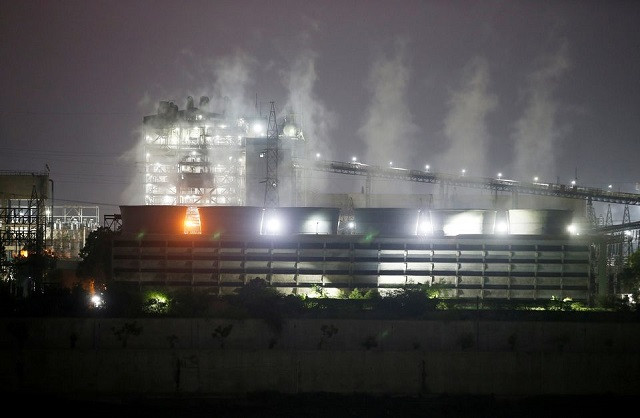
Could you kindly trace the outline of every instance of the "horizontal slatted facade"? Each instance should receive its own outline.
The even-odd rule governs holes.
[[[328,289],[370,288],[393,289],[411,283],[439,283],[447,288],[448,296],[460,298],[524,299],[571,298],[575,300],[587,300],[592,292],[591,255],[589,242],[576,237],[510,236],[499,237],[484,235],[445,237],[368,238],[360,235],[293,235],[285,237],[254,236],[213,239],[199,235],[148,235],[138,240],[134,235],[120,234],[113,242],[113,274],[115,280],[146,285],[178,285],[215,287],[222,293],[239,286],[256,277],[260,277],[281,290],[302,293],[319,284]]]

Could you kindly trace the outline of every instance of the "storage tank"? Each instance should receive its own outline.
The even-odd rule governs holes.
[[[120,210],[122,218],[122,231],[128,233],[163,234],[184,234],[184,225],[187,208],[186,206],[160,205],[141,205],[137,206],[120,206]]]
[[[433,234],[438,235],[451,236],[473,234],[493,234],[495,229],[496,210],[470,209],[444,209],[442,210],[433,210],[429,211],[430,219],[430,227]],[[427,229],[423,225],[422,230]]]
[[[509,234],[534,235],[557,235],[568,234],[567,227],[572,223],[573,211],[569,210],[555,209],[512,209],[507,211],[509,230]]]
[[[419,209],[403,208],[358,208],[354,210],[354,230],[356,234],[362,234],[366,235],[371,234],[378,236],[407,236],[416,235],[418,225],[419,213]]]
[[[249,236],[254,235],[259,235],[263,208],[254,206],[202,206],[198,208],[202,234],[213,235]]]
[[[314,207],[278,207],[280,208],[265,209],[262,224],[261,233],[267,235],[317,234],[337,234],[339,216],[340,208]]]

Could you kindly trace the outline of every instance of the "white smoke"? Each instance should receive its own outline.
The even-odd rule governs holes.
[[[315,65],[317,55],[310,50],[303,50],[294,60],[289,70],[283,73],[283,81],[288,91],[288,98],[284,107],[289,112],[293,113],[296,122],[302,129],[304,137],[307,142],[307,149],[308,157],[314,159],[316,154],[320,154],[322,159],[328,159],[330,154],[330,131],[335,125],[336,115],[329,111],[316,94],[315,87],[318,78]],[[319,190],[324,191],[325,187],[322,176],[316,176],[308,171],[304,176],[309,182],[308,186],[313,190]],[[311,185],[311,178],[314,179]]]
[[[396,47],[392,56],[380,55],[373,64],[366,85],[371,94],[371,102],[367,110],[364,124],[359,128],[358,133],[364,140],[366,147],[363,157],[363,162],[368,164],[384,166],[395,160],[397,165],[402,165],[411,154],[419,128],[412,120],[412,116],[407,103],[407,91],[410,79],[410,73],[405,55],[405,48],[403,43],[396,43]]]
[[[161,101],[174,102],[180,110],[185,109],[188,95],[193,97],[194,107],[200,107],[200,97],[207,96],[210,100],[204,110],[220,113],[224,113],[231,118],[247,115],[253,111],[253,101],[249,92],[253,89],[255,60],[239,50],[233,55],[216,58],[206,67],[200,62],[193,62],[196,72],[205,71],[204,81],[199,82],[200,86],[192,90],[185,90],[179,94],[173,91],[171,96],[161,97],[155,100],[151,99],[148,93],[139,100],[138,106],[146,115],[155,114]],[[122,193],[121,200],[124,204],[138,205],[145,204],[145,192],[144,188],[145,178],[145,140],[142,133],[142,121],[138,130],[131,134],[135,139],[132,143],[132,147],[120,156],[119,160],[125,162],[135,168],[134,176],[129,185]],[[196,80],[190,72],[185,71],[186,77],[190,80]],[[183,56],[195,58],[189,51],[183,51]],[[194,95],[192,91],[200,93]],[[177,159],[174,164],[179,164]],[[211,78],[213,74],[213,83]]]
[[[141,128],[138,128],[131,133],[132,138],[136,138],[132,142],[133,146],[118,157],[118,161],[132,167],[131,171],[133,177],[130,182],[121,193],[120,200],[124,205],[145,205],[144,191],[145,175],[145,163],[144,153],[145,143]]]
[[[213,87],[213,95],[210,106],[215,111],[224,111],[226,115],[239,117],[247,114],[254,106],[251,91],[255,81],[254,66],[255,68],[255,59],[242,52],[238,51],[234,55],[217,59],[213,64],[213,69],[215,80]]]
[[[550,178],[557,170],[555,157],[561,135],[557,123],[558,104],[554,98],[554,92],[561,78],[566,72],[570,65],[568,57],[568,47],[567,42],[562,42],[555,54],[543,58],[538,68],[529,75],[527,89],[527,102],[522,117],[516,122],[513,135],[515,150],[515,170],[520,179],[530,179],[537,175],[542,181],[555,181],[555,178]]]
[[[412,116],[406,103],[407,90],[410,79],[410,71],[405,61],[404,48],[401,44],[392,57],[380,56],[373,64],[366,86],[372,95],[364,125],[360,127],[358,132],[367,145],[363,161],[373,164],[386,164],[395,157],[401,157],[403,151],[407,155],[410,150],[402,146],[409,144],[410,140],[418,131],[418,127],[412,121]]]
[[[289,71],[283,79],[288,90],[288,96],[285,109],[290,109],[295,115],[296,121],[302,126],[306,140],[310,142],[313,152],[319,152],[328,156],[329,146],[329,133],[335,124],[335,114],[329,111],[317,96],[314,90],[318,78],[315,67],[316,54],[308,50],[302,52],[294,61]]]
[[[437,171],[457,173],[464,169],[469,175],[476,176],[484,175],[486,161],[486,151],[488,143],[488,138],[486,122],[487,115],[497,107],[498,100],[496,96],[489,92],[489,69],[486,60],[482,58],[474,58],[466,67],[463,72],[462,81],[459,88],[451,93],[449,101],[449,111],[444,122],[444,132],[449,146],[442,156],[436,159],[438,162]]]

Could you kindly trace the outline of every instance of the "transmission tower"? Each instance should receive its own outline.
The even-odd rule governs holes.
[[[596,213],[594,208],[593,205],[591,197],[589,197],[587,203],[586,209],[586,213],[588,221],[592,228],[594,228],[598,226],[598,221]]]
[[[609,226],[613,225],[612,213],[611,209],[611,205],[609,203],[606,215],[606,219],[604,224],[605,226]]]
[[[264,201],[264,207],[279,207],[278,178],[279,144],[279,135],[276,117],[275,106],[275,102],[270,102],[271,106],[268,123],[267,137],[266,162],[265,196]]]
[[[627,205],[625,205],[623,215],[622,224],[630,223],[631,222],[630,217],[629,206]]]

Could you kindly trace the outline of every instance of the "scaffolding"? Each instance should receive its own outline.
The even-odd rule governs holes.
[[[30,253],[42,254],[46,246],[47,218],[49,214],[45,204],[49,193],[48,189],[50,180],[47,173],[35,173],[2,171],[0,175],[0,243],[4,248],[6,258],[11,259],[18,256],[25,256]]]
[[[0,238],[7,254],[12,258],[19,256],[24,251],[41,254],[45,247],[46,220],[45,203],[45,198],[38,194],[35,184],[32,189],[31,197],[27,199],[6,199],[0,210]]]
[[[145,205],[186,205],[190,206],[211,205],[245,205],[245,154],[244,141],[249,128],[248,123],[243,119],[228,118],[223,114],[209,112],[194,106],[193,100],[189,96],[186,110],[181,110],[172,102],[160,102],[158,114],[145,117],[143,121],[143,133],[145,148]],[[208,99],[204,95],[200,100],[200,107],[208,105]]]
[[[52,216],[48,215],[51,211],[47,210],[48,216],[47,223],[53,227],[51,235],[52,241],[50,245],[57,258],[64,259],[79,259],[79,254],[84,245],[89,234],[100,226],[99,206],[58,206],[53,208]]]

